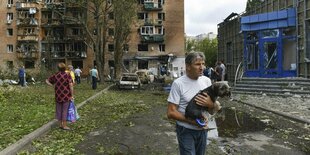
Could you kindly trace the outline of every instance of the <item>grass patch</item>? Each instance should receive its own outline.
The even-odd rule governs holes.
[[[167,96],[164,94],[160,95],[153,94],[146,91],[108,91],[98,97],[79,109],[78,111],[81,117],[75,124],[68,125],[74,130],[68,132],[55,128],[45,135],[34,141],[33,140],[32,146],[18,154],[39,154],[37,155],[46,154],[83,154],[76,149],[77,144],[84,140],[84,137],[89,133],[95,129],[103,128],[112,122],[121,120],[133,114],[139,113],[146,112],[151,109],[152,106],[156,104],[166,103]],[[98,148],[98,152],[114,152],[113,148],[108,149],[102,147]]]
[[[40,83],[42,84],[31,85],[28,87],[23,88],[19,86],[9,86],[0,88],[0,142],[0,150],[2,150],[14,143],[20,139],[24,136],[32,132],[53,119],[54,119],[55,107],[55,102],[54,91],[53,87],[48,86],[44,83]],[[85,82],[81,84],[74,87],[75,95],[74,93],[76,103],[79,103],[83,101],[101,90],[107,86],[105,85],[99,85],[97,90],[92,90],[90,85]]]

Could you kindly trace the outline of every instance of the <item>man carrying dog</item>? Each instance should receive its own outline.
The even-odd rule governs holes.
[[[180,77],[173,82],[170,93],[167,100],[168,101],[167,116],[170,119],[176,120],[176,129],[177,137],[179,145],[179,150],[181,155],[203,155],[205,154],[207,135],[207,126],[201,127],[193,120],[185,118],[185,111],[186,107],[190,101],[199,91],[211,86],[211,81],[207,76],[202,76],[205,66],[205,55],[201,52],[191,52],[186,56],[185,60],[186,68],[186,72],[185,76]],[[198,95],[195,99],[197,103],[202,106],[208,107],[208,109],[212,109],[214,106],[214,104],[206,92],[204,95]]]

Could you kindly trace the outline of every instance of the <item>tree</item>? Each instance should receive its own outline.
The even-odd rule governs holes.
[[[193,50],[196,51],[200,51],[204,53],[206,57],[206,59],[205,61],[207,66],[214,66],[217,60],[217,56],[218,44],[217,39],[210,39],[206,38],[200,41],[194,40],[186,40],[186,51],[189,52]]]
[[[246,11],[249,11],[256,7],[257,5],[262,3],[262,0],[248,0],[246,6]]]
[[[82,34],[86,37],[85,43],[88,47],[94,51],[95,59],[97,68],[99,73],[99,77],[103,79],[104,75],[105,55],[107,39],[108,35],[107,34],[109,26],[109,14],[112,8],[111,0],[67,0],[66,3],[69,6],[76,6],[76,10],[77,9],[81,8],[85,10],[85,15],[83,21],[78,17],[73,16],[69,16],[61,12],[56,9],[52,10],[56,12],[65,20],[74,23],[81,23],[86,33]]]
[[[187,37],[186,42],[186,52],[190,52],[190,51],[194,50],[195,46],[194,48],[195,44],[195,40],[191,39],[188,39]]]
[[[99,77],[103,79],[104,75],[105,58],[107,38],[107,34],[109,26],[109,12],[110,14],[112,8],[111,5],[111,1],[109,0],[89,0],[88,3],[87,8],[90,17],[88,21],[89,21],[87,25],[85,25],[85,29],[88,35],[89,40],[88,38],[89,47],[90,47],[94,50],[95,56],[96,65],[99,73]],[[102,83],[105,80],[101,80]],[[95,19],[93,20],[90,19]]]
[[[119,79],[121,75],[122,71],[123,62],[124,46],[130,41],[128,40],[132,29],[131,26],[137,14],[136,11],[137,6],[136,5],[136,0],[116,0],[114,1],[113,2],[113,10],[115,18],[114,19],[115,32],[114,49],[114,57],[115,71],[115,75],[116,79]]]
[[[196,46],[196,50],[204,53],[206,57],[206,59],[205,61],[207,66],[213,67],[215,64],[217,60],[217,56],[218,46],[217,39],[210,39],[206,38],[201,41],[197,42]]]

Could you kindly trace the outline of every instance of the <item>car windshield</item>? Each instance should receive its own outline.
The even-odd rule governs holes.
[[[137,81],[137,77],[133,76],[130,76],[126,77],[122,77],[122,81]]]

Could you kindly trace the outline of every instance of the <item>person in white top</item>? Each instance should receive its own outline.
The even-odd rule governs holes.
[[[77,67],[74,72],[75,72],[75,75],[77,84],[80,84],[81,80],[81,74],[82,72],[80,68],[78,67]]]
[[[177,137],[179,145],[179,150],[181,155],[189,154],[194,155],[203,155],[205,154],[207,135],[207,126],[201,127],[193,120],[185,118],[185,111],[186,107],[191,99],[201,90],[207,87],[211,86],[211,80],[207,77],[202,75],[205,68],[205,55],[201,52],[191,52],[186,56],[185,60],[186,70],[185,75],[180,77],[173,82],[171,88],[170,93],[168,97],[167,117],[170,119],[176,120],[176,127]],[[214,106],[214,104],[208,95],[206,93],[203,95],[198,95],[195,99],[198,104],[206,107],[211,110]]]
[[[220,63],[220,66],[222,69],[221,81],[225,81],[226,68],[223,61],[220,61],[221,65]]]

